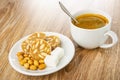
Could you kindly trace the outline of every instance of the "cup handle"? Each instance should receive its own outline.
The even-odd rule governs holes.
[[[116,44],[118,40],[118,38],[115,32],[111,31],[109,31],[105,33],[104,36],[110,36],[112,39],[112,43],[108,44],[103,44],[99,47],[102,48],[109,48]]]

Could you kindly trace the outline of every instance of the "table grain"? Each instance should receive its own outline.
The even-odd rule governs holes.
[[[118,41],[116,45],[111,48],[107,49],[103,49],[99,48],[90,50],[82,48],[75,43],[72,38],[70,33],[70,29],[69,22],[68,23],[69,17],[64,13],[63,13],[58,4],[58,0],[0,0],[0,80],[120,80],[120,42]],[[10,65],[8,59],[8,55],[11,48],[14,44],[17,41],[23,37],[34,32],[40,32],[42,31],[57,32],[63,34],[68,37],[72,40],[75,46],[75,55],[72,61],[64,68],[59,71],[49,75],[35,77],[33,76],[27,76],[17,72]],[[112,30],[116,33],[117,33],[119,39],[120,39],[120,0],[61,0],[66,7],[73,13],[79,10],[88,8],[95,9],[99,9],[104,11],[108,13],[112,16],[113,20],[112,25]],[[111,42],[110,38],[107,42]]]

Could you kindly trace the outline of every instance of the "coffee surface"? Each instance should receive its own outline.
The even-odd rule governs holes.
[[[89,29],[95,29],[103,27],[107,24],[108,24],[108,19],[102,15],[98,14],[94,14],[90,13],[91,14],[83,14],[76,17],[76,18],[79,23],[75,23],[73,20],[72,22],[74,25],[80,28]]]

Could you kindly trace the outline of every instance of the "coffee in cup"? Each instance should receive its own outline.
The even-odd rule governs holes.
[[[82,14],[76,17],[76,20],[79,22],[77,23],[74,21],[72,21],[73,24],[78,27],[86,29],[95,29],[103,27],[109,23],[108,19],[102,15],[98,14],[86,13],[88,14]]]

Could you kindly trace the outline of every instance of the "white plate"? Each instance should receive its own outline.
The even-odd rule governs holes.
[[[64,57],[62,58],[60,62],[57,66],[58,67],[47,67],[46,69],[42,70],[36,70],[34,71],[25,69],[24,67],[19,64],[16,54],[17,52],[22,51],[21,46],[22,41],[24,41],[28,36],[25,37],[20,40],[14,44],[14,45],[11,49],[9,55],[9,61],[11,66],[17,71],[23,74],[27,75],[36,76],[40,76],[49,74],[57,71],[61,69],[67,65],[72,59],[74,55],[75,51],[74,45],[73,44],[70,39],[63,35],[58,33],[52,32],[43,32],[47,35],[55,35],[59,37],[61,41],[61,47],[64,49],[65,53]]]

